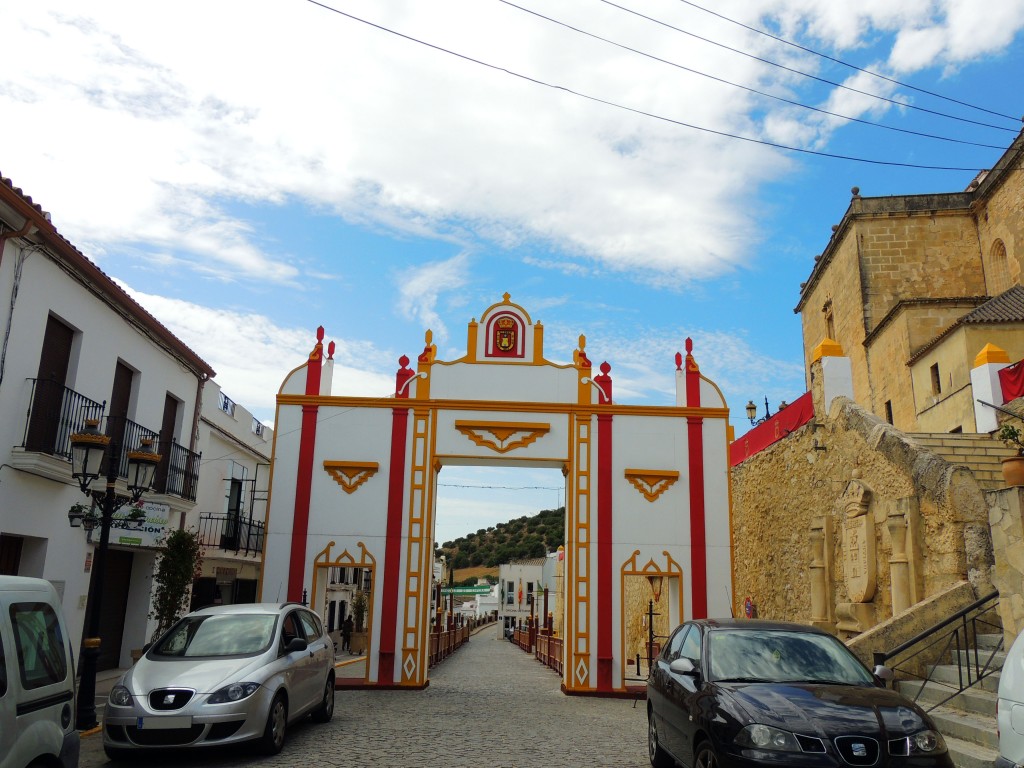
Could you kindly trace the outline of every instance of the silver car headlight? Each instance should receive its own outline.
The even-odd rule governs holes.
[[[948,750],[941,734],[934,730],[928,729],[916,733],[908,737],[889,741],[889,751],[891,755],[902,756],[912,756],[930,754],[941,754]]]
[[[755,749],[791,752],[802,752],[801,748],[793,733],[761,724],[752,724],[747,726],[737,735],[735,742],[738,746]]]
[[[109,702],[114,705],[119,706],[132,706],[132,696],[129,690],[124,685],[115,685],[111,690],[109,694]]]
[[[224,687],[213,693],[208,700],[209,704],[230,703],[240,701],[254,694],[260,688],[260,684],[253,682],[244,682],[240,683],[235,683]]]

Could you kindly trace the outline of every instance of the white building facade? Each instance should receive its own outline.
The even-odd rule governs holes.
[[[214,371],[56,231],[48,214],[7,180],[0,178],[0,304],[3,308],[0,361],[0,445],[4,446],[0,472],[0,573],[39,577],[52,581],[58,589],[74,642],[80,640],[86,621],[90,580],[98,530],[89,536],[69,526],[68,511],[77,502],[91,503],[71,477],[69,436],[83,428],[86,418],[100,418],[100,429],[112,439],[107,454],[119,463],[117,492],[125,494],[126,452],[138,449],[143,438],[150,438],[161,457],[153,493],[145,495],[145,524],[139,529],[114,522],[105,572],[99,669],[129,665],[131,649],[141,647],[149,638],[150,593],[156,541],[166,529],[180,527],[194,505],[200,460],[195,438],[203,387]],[[103,478],[93,485],[103,490]]]
[[[604,695],[625,691],[631,643],[655,584],[663,601],[666,622],[731,613],[731,538],[727,452],[729,412],[718,386],[700,374],[690,343],[675,356],[676,404],[665,407],[622,404],[614,399],[610,364],[592,365],[582,336],[568,363],[554,363],[544,357],[544,328],[507,295],[468,324],[465,356],[448,362],[438,359],[430,330],[413,369],[407,356],[400,357],[393,398],[332,397],[333,344],[324,346],[322,327],[307,361],[287,375],[279,392],[262,588],[264,595],[284,594],[291,600],[308,593],[313,608],[324,604],[329,568],[354,565],[373,571],[368,613],[369,651],[365,686],[427,686],[435,508],[439,475],[450,465],[560,468],[566,480],[566,525],[561,609],[566,653],[563,689]]]
[[[270,451],[274,431],[254,417],[252,413],[229,397],[214,380],[204,386],[197,444],[203,458],[194,510],[188,515],[187,526],[197,529],[204,548],[202,573],[194,585],[191,604],[193,609],[213,605],[255,602],[258,593],[259,559],[262,554],[270,474]]]

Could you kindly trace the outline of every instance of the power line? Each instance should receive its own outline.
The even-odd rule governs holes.
[[[620,104],[516,72],[507,68],[485,62],[380,25],[315,0],[306,0],[311,4],[379,30],[469,62],[539,85],[563,92],[601,104],[672,124],[710,134],[787,151],[815,156],[873,165],[939,171],[976,172],[983,170],[979,167],[927,165],[904,162],[873,159],[807,149],[749,137],[700,126]]]
[[[657,24],[710,44],[752,59],[813,80],[889,103],[904,108],[920,111],[945,118],[1003,131],[1017,133],[1018,129],[999,126],[969,119],[930,109],[865,91],[801,71],[710,39],[631,9],[610,0],[599,0],[601,2]]]
[[[741,22],[687,0],[678,1],[748,30],[811,54],[863,73],[911,90],[926,94],[930,96],[973,109],[1017,122],[1021,119],[950,97],[900,81],[804,46],[761,29],[747,25]]]
[[[901,128],[837,113],[753,88],[653,55],[590,32],[516,4],[508,0],[497,0],[504,4],[586,36],[667,65],[764,97],[812,111],[853,122],[887,130],[943,141],[991,149],[1004,149],[999,145],[985,144]]]
[[[549,490],[561,491],[565,489],[565,486],[557,486],[553,487],[541,486],[520,486],[488,485],[456,484],[437,483],[438,487],[443,487],[467,489],[488,489],[511,490]]]

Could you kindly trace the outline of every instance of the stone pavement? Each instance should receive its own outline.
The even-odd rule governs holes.
[[[237,749],[215,753],[180,752],[155,759],[149,755],[139,759],[137,766],[172,765],[275,768],[279,766],[314,765],[320,768],[419,768],[426,765],[436,768],[643,768],[647,767],[645,702],[620,699],[565,696],[560,690],[560,676],[500,636],[501,625],[490,625],[473,636],[471,641],[430,672],[430,685],[422,691],[388,691],[338,690],[334,720],[323,726],[306,720],[290,729],[283,752],[269,759]],[[81,768],[107,765],[99,733],[82,738]]]

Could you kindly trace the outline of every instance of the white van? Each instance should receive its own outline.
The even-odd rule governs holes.
[[[80,739],[74,723],[75,703],[75,673],[72,650],[58,595],[51,583],[41,579],[0,575],[0,768],[25,768],[38,765],[77,768],[79,763]]]

